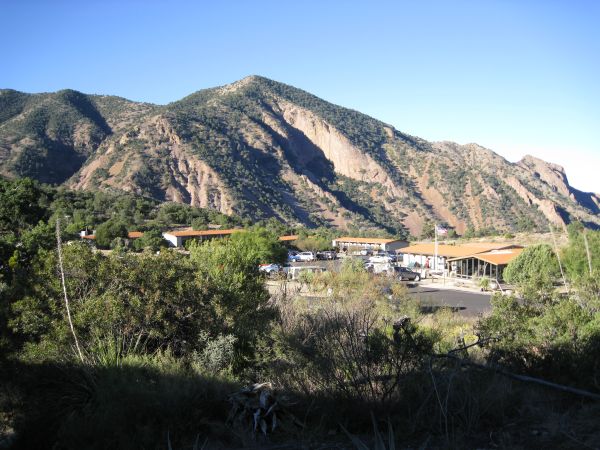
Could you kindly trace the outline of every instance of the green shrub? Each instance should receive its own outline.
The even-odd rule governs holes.
[[[550,246],[546,244],[540,244],[525,248],[519,256],[509,263],[503,273],[503,278],[509,283],[517,285],[523,291],[527,290],[540,291],[547,291],[551,290],[554,283],[560,276],[558,260],[554,252]],[[532,292],[531,296],[537,295]]]
[[[151,230],[145,231],[143,235],[133,241],[133,247],[138,250],[148,249],[152,251],[158,251],[163,248],[167,248],[170,244],[163,238],[162,233],[159,229],[153,229]]]
[[[120,220],[110,219],[97,227],[95,234],[95,241],[98,246],[105,248],[113,247],[117,241],[114,239],[127,239],[128,232],[126,224]]]

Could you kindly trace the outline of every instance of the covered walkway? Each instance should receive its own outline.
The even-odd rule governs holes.
[[[501,281],[503,272],[508,263],[518,256],[524,250],[521,248],[506,249],[494,250],[487,252],[452,258],[447,261],[447,269],[450,277],[465,278],[469,279],[476,278],[487,277],[494,280]]]

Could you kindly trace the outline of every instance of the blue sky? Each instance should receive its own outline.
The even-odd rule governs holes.
[[[600,2],[592,1],[389,1],[187,1],[47,1],[3,0],[0,4],[0,38],[3,43],[0,70],[0,86],[30,92],[53,91],[68,87],[88,93],[112,94],[143,101],[166,103],[203,88],[225,84],[255,73],[305,89],[329,101],[367,113],[403,131],[430,140],[450,140],[462,143],[475,142],[490,148],[514,162],[529,153],[564,166],[574,187],[600,193]]]

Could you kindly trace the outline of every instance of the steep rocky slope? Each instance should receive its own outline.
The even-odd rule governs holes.
[[[7,176],[32,176],[46,182],[63,183],[78,189],[117,189],[258,218],[274,216],[291,223],[385,229],[391,232],[419,234],[425,222],[445,222],[463,233],[468,227],[506,229],[532,228],[546,229],[549,221],[563,226],[575,217],[593,226],[600,225],[599,196],[572,189],[562,168],[528,156],[515,165],[477,144],[460,145],[449,142],[429,142],[400,132],[390,126],[355,111],[336,106],[298,89],[260,77],[249,77],[230,85],[200,91],[170,105],[160,106],[132,102],[115,97],[89,96],[73,91],[31,95],[8,90],[0,91],[0,171]]]

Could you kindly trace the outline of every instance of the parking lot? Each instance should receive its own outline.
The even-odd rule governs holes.
[[[407,283],[409,295],[419,300],[423,313],[432,313],[442,308],[449,308],[453,311],[461,315],[473,317],[488,313],[491,309],[490,298],[489,293],[467,291],[463,289],[459,290],[448,287],[432,286],[428,281],[418,283]],[[294,262],[289,264],[291,266],[315,266],[322,267],[332,271],[339,271],[343,258],[331,261]],[[368,261],[368,257],[364,256],[354,256],[364,261]]]
[[[485,314],[491,311],[490,297],[490,293],[468,292],[463,290],[459,290],[419,285],[412,285],[408,290],[410,295],[420,300],[422,313],[433,313],[443,307],[449,308],[460,315],[474,317]]]

